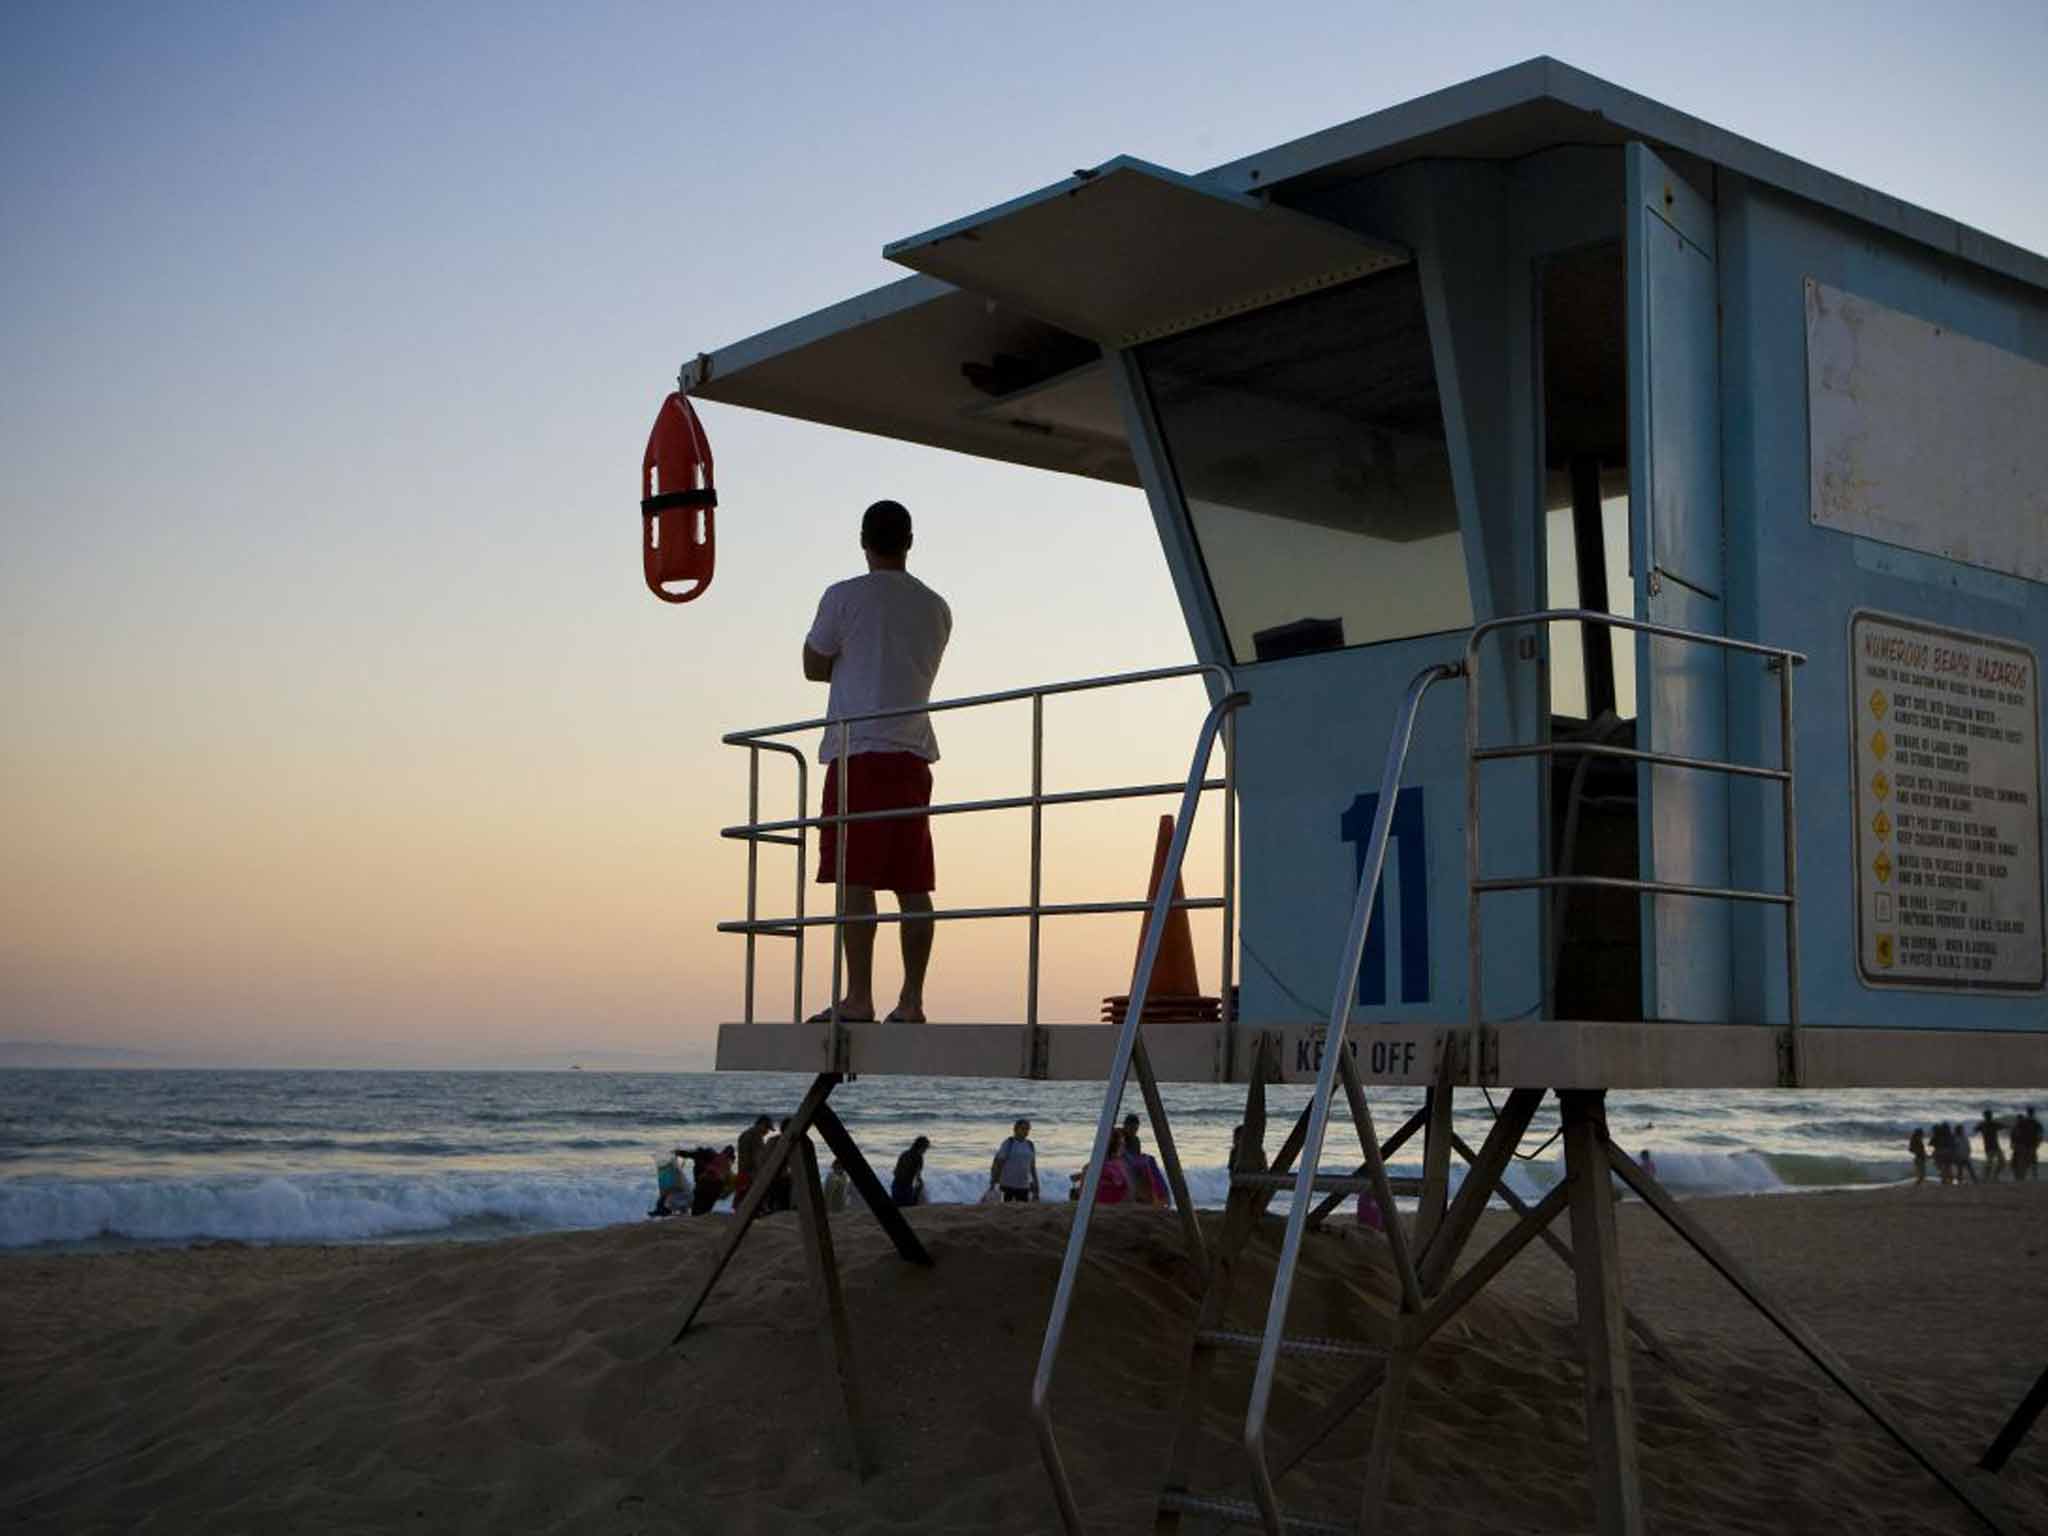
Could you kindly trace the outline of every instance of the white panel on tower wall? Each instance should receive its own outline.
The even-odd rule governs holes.
[[[1811,481],[1810,516],[1814,524],[2022,578],[2048,583],[2048,366],[1809,279],[1805,285]]]

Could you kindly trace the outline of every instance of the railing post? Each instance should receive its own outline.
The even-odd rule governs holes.
[[[843,990],[847,841],[847,823],[850,764],[848,749],[850,734],[848,724],[841,722],[833,759],[836,768],[835,845],[835,900],[832,930],[832,986],[828,1005],[833,1035],[832,1057],[836,1064],[841,1055],[841,1026],[838,1012]]]
[[[1792,1087],[1799,1086],[1803,1073],[1800,1035],[1800,986],[1797,868],[1797,813],[1795,756],[1795,724],[1792,692],[1793,658],[1789,653],[1778,657],[1780,672],[1781,765],[1787,775],[1782,788],[1784,887],[1788,899],[1785,906],[1785,930],[1788,1028],[1791,1038]]]
[[[752,926],[757,918],[757,891],[759,848],[759,833],[748,837],[746,906],[749,926],[746,936],[743,999],[743,1021],[750,1024],[754,1021],[756,976],[756,936]],[[749,745],[748,817],[750,825],[759,822],[759,793],[760,763],[758,746]]]
[[[796,830],[795,912],[797,924],[794,936],[793,1014],[792,1023],[799,1023],[804,1019],[803,1001],[806,924],[807,829],[800,825]],[[800,752],[797,757],[797,816],[800,821],[809,815],[808,788],[808,758]]]
[[[1466,853],[1468,909],[1467,971],[1468,1021],[1471,1028],[1475,1079],[1479,1077],[1479,1056],[1483,1049],[1481,1034],[1483,1018],[1482,998],[1480,857],[1480,794],[1478,748],[1480,724],[1480,632],[1475,629],[1467,644],[1465,661]]]
[[[1224,1041],[1223,1082],[1234,1081],[1237,1058],[1237,1019],[1233,1003],[1236,865],[1236,718],[1234,710],[1224,717],[1222,740],[1225,757],[1223,797],[1223,905],[1221,917],[1220,1012]]]
[[[1029,847],[1029,895],[1026,1016],[1027,1034],[1026,1074],[1037,1076],[1043,1059],[1040,1034],[1039,999],[1041,941],[1043,792],[1044,694],[1034,693],[1031,699],[1031,795]]]

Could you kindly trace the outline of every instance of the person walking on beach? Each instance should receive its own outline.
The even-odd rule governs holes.
[[[2014,1181],[2037,1179],[2038,1151],[2042,1136],[2042,1125],[2035,1116],[2033,1106],[2029,1105],[2014,1123],[2012,1164]]]
[[[883,499],[865,509],[860,539],[868,571],[826,588],[803,646],[803,676],[829,685],[827,715],[836,718],[927,704],[952,627],[950,608],[939,595],[907,572],[906,559],[913,542],[911,516],[900,503]],[[887,1021],[924,1023],[924,983],[933,942],[934,857],[928,817],[917,815],[858,823],[845,827],[843,917],[873,916],[877,890],[893,891],[901,914],[902,987]],[[940,754],[928,714],[921,711],[827,726],[819,754],[827,766],[820,814],[835,815],[843,809],[849,814],[922,808],[931,804],[933,764]],[[846,970],[843,994],[811,1022],[874,1020],[873,984],[874,922],[855,922],[838,930]],[[831,885],[840,879],[838,827],[821,827],[816,881]]]
[[[1035,1202],[1040,1198],[1039,1183],[1035,1160],[1035,1147],[1029,1138],[1031,1122],[1021,1118],[1014,1123],[1012,1134],[997,1149],[991,1167],[991,1183],[1000,1187],[1003,1202]]]
[[[850,1177],[837,1157],[831,1161],[829,1173],[823,1184],[824,1203],[828,1213],[843,1212],[847,1207],[850,1185]]]
[[[1996,1182],[2006,1163],[2000,1140],[2001,1123],[1995,1118],[1992,1107],[1987,1105],[1982,1119],[1977,1128],[1981,1138],[1985,1159],[1985,1178],[1987,1182]]]
[[[1937,1121],[1933,1128],[1931,1139],[1933,1156],[1941,1184],[1945,1186],[1953,1182],[1954,1168],[1952,1139],[1946,1123]]]
[[[920,1134],[899,1158],[895,1166],[891,1187],[891,1199],[897,1207],[914,1206],[923,1202],[924,1188],[922,1173],[925,1155],[930,1146],[930,1139]]]
[[[1928,1152],[1921,1128],[1915,1126],[1909,1138],[1908,1149],[1914,1163],[1916,1184],[1925,1184]]]
[[[1963,1122],[1956,1122],[1951,1125],[1950,1130],[1952,1156],[1956,1169],[1956,1183],[1961,1184],[1966,1174],[1970,1183],[1980,1183],[1974,1164],[1968,1132]]]

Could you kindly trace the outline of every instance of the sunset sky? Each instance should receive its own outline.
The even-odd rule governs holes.
[[[2048,9],[2039,4],[1597,7],[1146,4],[917,7],[17,4],[0,9],[0,600],[7,638],[0,673],[0,1038],[130,1048],[169,1062],[512,1065],[630,1053],[650,1064],[705,1065],[714,1023],[738,1016],[740,943],[713,930],[743,907],[743,857],[716,830],[744,815],[745,762],[720,733],[823,711],[797,657],[820,587],[857,569],[860,507],[888,494],[919,519],[912,568],[950,598],[957,624],[939,689],[947,696],[1187,660],[1190,652],[1140,494],[706,404],[721,493],[719,578],[705,600],[671,609],[640,585],[637,471],[648,426],[681,361],[894,278],[881,246],[1125,152],[1191,172],[1542,52],[2033,250],[2047,250]],[[1182,683],[1138,701],[1055,704],[1049,718],[1054,787],[1184,774],[1200,690]],[[1140,894],[1152,832],[1146,807],[1125,805],[1048,824],[1049,899]],[[929,995],[935,1018],[1021,1017],[1023,929],[1010,924],[943,931]],[[1046,1016],[1079,1020],[1126,980],[1135,919],[1049,928]],[[940,826],[943,903],[1022,900],[1024,820]],[[981,723],[940,720],[942,796],[1021,790],[1029,719],[1020,708]],[[762,1009],[788,1006],[787,948],[768,947]],[[787,863],[769,859],[768,904],[788,901]],[[1190,884],[1214,887],[1213,838]],[[808,996],[824,1001],[823,943]]]

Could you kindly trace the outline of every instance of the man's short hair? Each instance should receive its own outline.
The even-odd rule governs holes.
[[[912,524],[909,512],[899,502],[884,499],[873,503],[865,511],[862,522],[861,535],[862,547],[885,559],[902,558],[912,545]]]

